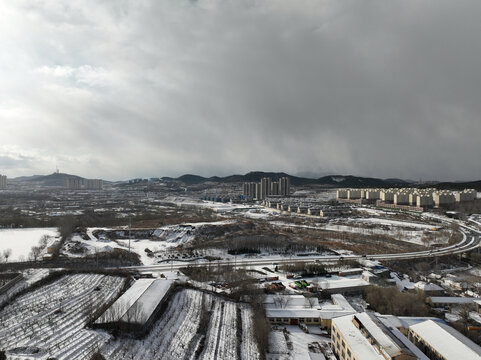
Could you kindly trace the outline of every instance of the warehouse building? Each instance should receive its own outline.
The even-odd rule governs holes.
[[[413,325],[409,329],[409,340],[412,342],[432,360],[479,360],[481,357],[481,347],[476,344],[451,327],[431,320],[429,320]]]
[[[113,304],[95,321],[94,326],[111,330],[119,330],[141,335],[145,334],[149,329],[156,318],[168,296],[172,288],[173,281],[169,280],[143,279],[139,279]]]

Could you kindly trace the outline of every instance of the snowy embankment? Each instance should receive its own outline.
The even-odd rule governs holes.
[[[48,244],[49,245],[55,241],[55,237],[59,235],[56,228],[24,228],[22,229],[0,229],[0,253],[7,249],[11,249],[11,254],[8,259],[8,261],[23,261],[28,260],[32,247],[39,246],[41,238],[45,235],[50,237]],[[47,251],[44,248],[44,253]]]
[[[198,232],[203,230],[207,227],[213,227],[227,225],[235,223],[235,220],[225,220],[225,221],[190,223],[163,226],[157,229],[151,230],[151,239],[130,239],[130,250],[140,256],[141,262],[145,265],[149,265],[156,264],[158,260],[148,254],[145,250],[148,249],[154,253],[160,252],[182,245],[186,244],[194,240]],[[75,234],[70,240],[66,242],[61,250],[61,254],[70,257],[82,257],[100,252],[109,252],[117,248],[125,250],[129,250],[128,230],[123,229],[119,230],[104,228],[88,228],[86,234],[89,240],[84,239],[80,234]],[[107,233],[119,237],[111,239],[106,236]],[[135,232],[135,228],[131,231]]]
[[[138,360],[177,359],[225,359],[254,360],[259,358],[254,340],[251,320],[252,312],[246,305],[238,304],[198,291],[189,289],[180,291],[172,297],[166,310],[146,338],[139,340],[124,338],[119,338],[110,342],[102,348],[101,353],[108,360],[134,359]],[[237,323],[239,318],[237,314],[240,310],[240,327]],[[240,341],[240,352],[237,346]],[[207,321],[201,320],[207,317]]]
[[[0,322],[2,326],[0,330],[0,349],[7,350],[23,347],[37,347],[46,351],[52,357],[59,359],[89,359],[96,350],[108,340],[110,336],[103,332],[94,331],[83,329],[97,309],[101,308],[113,300],[121,290],[124,283],[124,278],[93,274],[79,274],[75,275],[66,275],[50,284],[28,293],[18,298],[0,312]]]

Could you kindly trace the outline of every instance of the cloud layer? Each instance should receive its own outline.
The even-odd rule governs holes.
[[[141,1],[53,0],[0,3],[0,171],[11,176],[51,172],[57,164],[61,171],[110,179],[195,173],[203,175],[241,173],[253,170],[278,170],[293,173],[350,173],[368,176],[453,180],[481,178],[481,43],[478,39],[481,29],[481,3],[474,1],[426,1],[266,0],[147,0]]]

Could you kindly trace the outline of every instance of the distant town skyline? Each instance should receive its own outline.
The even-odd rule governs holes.
[[[368,177],[452,181],[481,179],[479,156],[481,152],[481,48],[477,36],[481,31],[481,3],[472,1],[403,1],[287,0],[258,2],[246,0],[112,1],[76,0],[65,2],[1,2],[0,7],[0,173],[11,177],[53,173],[57,165],[62,172],[113,181],[138,177],[177,176],[188,173],[204,176],[242,174],[257,169],[314,177],[332,174],[349,174]]]

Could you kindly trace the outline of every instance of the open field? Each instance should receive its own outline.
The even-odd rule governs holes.
[[[51,356],[60,359],[89,359],[110,336],[103,332],[87,330],[85,327],[99,309],[110,303],[120,292],[124,284],[124,278],[94,274],[77,274],[64,276],[57,280],[19,297],[0,311],[0,322],[3,326],[0,330],[0,349],[7,350],[23,347],[35,347],[41,349]]]
[[[252,311],[245,305],[232,302],[199,291],[187,289],[176,293],[170,301],[166,311],[156,323],[147,337],[141,340],[122,338],[110,341],[101,351],[102,355],[107,359],[117,360],[130,359],[134,360],[181,359],[225,359],[254,360],[259,358],[254,338],[251,322]]]

